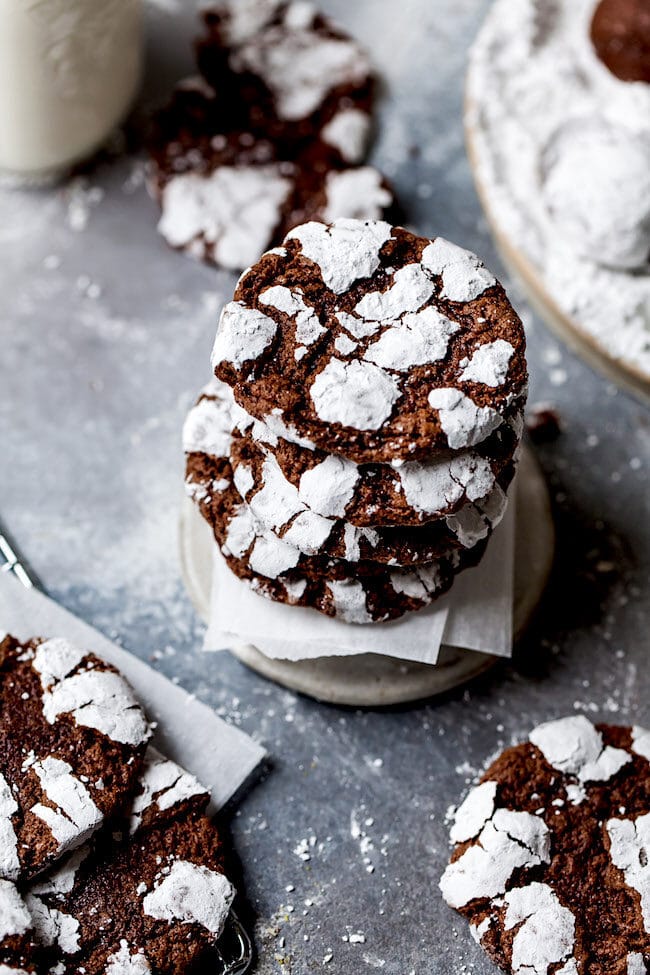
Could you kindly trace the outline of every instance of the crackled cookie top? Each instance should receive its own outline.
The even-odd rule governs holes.
[[[26,904],[18,890],[11,881],[0,879],[0,972],[4,975],[20,975],[27,972],[31,973],[37,971],[37,963],[39,959],[39,952],[32,917]]]
[[[444,899],[470,922],[472,934],[500,968],[515,975],[645,975],[650,962],[650,732],[638,727],[593,726],[584,716],[577,716],[550,722],[533,730],[527,743],[506,750],[491,766],[459,808],[450,834],[456,849],[440,883]]]
[[[101,833],[33,885],[25,897],[38,935],[49,955],[50,969],[61,975],[82,971],[89,975],[148,975],[150,971],[170,975],[191,969],[220,938],[235,892],[223,872],[222,846],[216,828],[204,814],[209,795],[190,773],[149,749],[136,790],[136,795],[121,832]]]
[[[459,506],[455,513],[422,524],[422,515],[412,511],[414,527],[409,526],[401,503],[404,491],[397,474],[408,464],[396,470],[388,465],[370,465],[369,469],[332,456],[328,463],[314,451],[303,451],[309,461],[303,471],[311,471],[313,462],[315,476],[302,480],[301,471],[290,466],[286,477],[275,453],[250,437],[231,434],[233,398],[229,388],[215,379],[206,387],[185,421],[183,438],[187,459],[186,490],[210,525],[245,500],[258,522],[308,555],[326,555],[351,561],[371,560],[400,566],[432,561],[457,548],[471,548],[488,536],[501,520],[506,510],[506,490],[515,468],[512,462],[503,468],[486,495]],[[368,525],[354,524],[347,519],[351,503],[350,492],[359,481],[344,477],[347,464],[356,469],[359,478],[365,478],[367,502],[363,509]],[[380,525],[381,520],[388,521],[387,508],[390,503],[396,512],[394,528]],[[278,453],[302,450],[275,438]],[[246,414],[237,406],[238,422],[243,425]],[[379,489],[387,481],[394,489]]]
[[[211,359],[217,376],[233,387],[236,399],[248,412],[267,423],[282,422],[286,439],[294,439],[363,462],[421,459],[440,446],[460,451],[485,441],[524,402],[526,387],[525,340],[522,325],[497,281],[474,255],[440,238],[431,241],[378,221],[339,220],[329,226],[310,222],[290,232],[281,249],[268,253],[240,279],[233,301],[223,309]]]
[[[135,785],[149,733],[146,717],[127,683],[113,667],[63,639],[35,640],[23,645],[8,635],[0,644],[0,876],[13,881],[32,876],[82,842],[125,805]]]

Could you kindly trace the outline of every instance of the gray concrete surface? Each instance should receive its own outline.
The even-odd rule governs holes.
[[[538,625],[515,659],[475,685],[428,704],[382,713],[344,711],[297,697],[249,672],[228,655],[200,655],[202,629],[182,588],[177,559],[177,522],[182,486],[181,422],[206,376],[218,309],[232,291],[234,279],[170,252],[155,233],[156,209],[145,193],[141,158],[119,154],[54,191],[0,193],[0,517],[8,524],[50,595],[143,657],[264,743],[272,755],[272,769],[229,817],[258,945],[258,973],[354,975],[375,970],[387,975],[487,975],[493,968],[437,894],[437,883],[448,854],[446,815],[490,756],[544,719],[578,711],[613,722],[650,721],[648,690],[650,526],[647,479],[650,450],[650,412],[577,361],[530,313],[516,286],[511,292],[528,326],[533,402],[553,401],[562,413],[564,434],[539,452],[554,495],[560,544],[556,571]],[[475,250],[502,272],[476,198],[463,148],[461,105],[465,53],[487,6],[486,0],[323,1],[369,48],[385,82],[375,159],[393,179],[412,224],[424,233],[440,233]],[[145,107],[189,66],[189,40],[194,28],[192,4],[161,0],[149,12],[149,66],[141,105]]]

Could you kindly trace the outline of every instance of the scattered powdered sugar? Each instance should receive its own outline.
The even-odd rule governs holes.
[[[650,243],[649,191],[650,85],[625,82],[614,76],[596,56],[588,33],[595,0],[583,0],[551,5],[542,0],[527,0],[513,7],[510,0],[497,0],[472,52],[468,84],[468,117],[478,178],[495,224],[540,275],[553,301],[605,355],[624,361],[630,367],[650,375],[650,270],[647,262]],[[624,269],[641,263],[643,270],[630,273]]]
[[[337,294],[345,293],[355,281],[371,276],[379,266],[381,248],[391,238],[392,226],[384,221],[370,221],[363,223],[348,219],[339,219],[329,226],[314,221],[302,225],[289,233],[286,239],[299,239],[304,256],[319,266],[324,283]]]
[[[512,959],[511,963],[513,975],[546,975],[552,965],[565,962],[573,955],[575,939],[575,918],[570,910],[561,905],[554,890],[545,884],[535,882],[525,887],[515,888],[505,894],[506,910],[504,924],[506,930],[518,927],[512,945]]]
[[[132,802],[130,818],[130,832],[134,833],[140,825],[144,812],[154,805],[161,810],[167,810],[197,795],[206,795],[206,790],[195,777],[174,762],[167,759],[150,746],[147,751],[143,770],[139,778],[140,791]]]
[[[350,338],[344,334],[341,334],[336,337],[334,344],[336,351],[343,355],[348,355],[354,352],[357,347],[357,342]]]
[[[370,133],[370,118],[367,113],[356,108],[343,108],[322,128],[321,135],[323,141],[338,149],[344,161],[351,164],[360,162],[365,153]]]
[[[306,4],[295,3],[289,6],[287,25],[272,26],[260,32],[236,49],[230,58],[230,66],[237,72],[250,71],[260,76],[274,96],[276,110],[280,118],[291,120],[306,118],[318,109],[329,92],[341,85],[362,83],[370,72],[368,58],[353,40],[324,36],[312,28],[315,10]]]
[[[440,885],[445,901],[454,908],[459,908],[477,898],[496,897],[505,891],[507,883],[515,870],[525,867],[533,867],[549,861],[550,851],[550,835],[546,825],[540,818],[526,812],[497,809],[479,834],[477,844],[469,847],[459,859],[448,865],[440,881]]]
[[[497,782],[489,781],[481,784],[471,791],[456,812],[453,825],[450,832],[450,838],[453,843],[461,843],[475,838],[480,832],[485,824],[494,814],[497,789]]]
[[[79,867],[91,851],[91,846],[87,845],[74,851],[61,863],[57,864],[56,868],[48,872],[45,879],[38,881],[30,886],[30,893],[40,896],[50,894],[58,895],[68,893],[72,890]]]
[[[18,855],[18,840],[12,822],[12,816],[18,811],[19,807],[13,795],[8,782],[0,771],[0,877],[10,880],[17,880],[20,870],[20,863]]]
[[[240,302],[232,301],[226,305],[222,311],[212,351],[211,360],[212,370],[223,361],[232,363],[236,368],[240,368],[247,362],[255,360],[266,350],[273,340],[278,329],[277,323],[267,315],[255,309],[248,308]]]
[[[72,767],[66,762],[52,757],[48,757],[40,761],[34,761],[30,766],[38,778],[43,792],[53,807],[38,802],[29,810],[47,825],[58,845],[58,852],[62,853],[80,845],[102,824],[103,817],[83,783],[72,774]]]
[[[366,166],[339,171],[331,170],[325,178],[325,203],[321,219],[329,223],[344,217],[365,220],[378,220],[386,209],[393,203],[393,194],[384,184],[382,174],[371,166]]]
[[[483,441],[495,431],[502,422],[501,416],[492,407],[478,407],[469,396],[454,388],[442,388],[432,390],[428,398],[429,405],[438,411],[441,427],[447,438],[450,449],[457,449],[473,446]]]
[[[163,189],[161,201],[162,213],[158,226],[159,232],[172,247],[186,248],[197,258],[210,258],[223,267],[234,270],[249,266],[257,259],[269,243],[281,217],[281,209],[293,187],[293,181],[283,174],[279,163],[246,167],[219,166],[209,175],[186,173],[173,177]]]
[[[542,753],[547,762],[562,774],[575,777],[582,783],[593,781],[606,781],[632,759],[629,753],[621,749],[605,746],[601,735],[589,720],[581,714],[546,723],[533,730],[530,735],[530,740]]]
[[[148,961],[143,951],[129,948],[128,943],[123,939],[120,943],[120,947],[118,951],[112,954],[107,958],[105,966],[105,975],[149,975],[151,969]]]
[[[32,927],[32,921],[29,911],[13,883],[5,879],[0,879],[0,941],[5,938],[22,935]]]
[[[359,624],[372,623],[373,620],[367,609],[366,594],[363,585],[359,581],[351,579],[344,580],[332,580],[326,583],[331,594],[336,617],[350,623]]]
[[[284,286],[277,285],[266,289],[261,294],[259,298],[260,303],[270,306],[288,315],[295,319],[295,342],[307,346],[313,344],[326,330],[321,324],[313,308],[305,304],[301,289],[292,290]]]
[[[472,381],[492,387],[496,387],[503,384],[507,378],[509,363],[515,350],[510,343],[501,339],[486,343],[478,347],[464,367],[459,379],[463,382]]]
[[[424,249],[421,258],[422,264],[430,273],[442,276],[441,297],[458,302],[468,302],[476,299],[487,289],[495,284],[496,280],[484,266],[476,255],[442,238],[438,237]]]
[[[636,890],[640,896],[643,921],[646,932],[650,933],[650,814],[640,815],[636,820],[611,819],[607,822],[606,827],[610,842],[610,854],[613,864],[623,872],[626,884]]]
[[[346,362],[333,357],[314,380],[310,389],[310,396],[317,414],[323,422],[338,423],[360,430],[377,430],[390,417],[395,403],[401,395],[399,386],[394,378],[372,363],[356,360]]]
[[[224,875],[188,861],[175,860],[167,873],[156,887],[143,898],[142,905],[145,914],[156,919],[170,922],[179,921],[185,924],[197,924],[208,930],[217,940],[221,934],[235,894],[234,888]]]

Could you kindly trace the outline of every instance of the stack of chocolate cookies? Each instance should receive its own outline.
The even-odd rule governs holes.
[[[218,545],[231,570],[262,595],[280,602],[302,605],[352,623],[384,622],[427,605],[449,589],[459,571],[479,563],[491,532],[503,516],[520,441],[527,382],[524,329],[500,285],[474,255],[440,238],[429,240],[381,221],[340,220],[329,225],[313,222],[298,227],[240,278],[233,300],[223,309],[211,359],[215,377],[190,413],[184,427],[187,490],[211,526]]]
[[[113,667],[61,639],[20,641],[8,636],[0,641],[0,971],[5,975],[49,972],[94,975],[182,975],[210,956],[222,934],[235,892],[224,873],[222,846],[218,832],[205,813],[210,795],[190,774],[152,749],[148,722],[129,685]]]

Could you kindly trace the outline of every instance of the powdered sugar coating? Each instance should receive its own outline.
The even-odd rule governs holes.
[[[605,746],[601,734],[582,714],[543,724],[532,731],[529,739],[542,753],[548,762],[562,774],[575,777],[582,783],[593,781],[606,781],[632,759],[629,753],[623,750]]]
[[[456,388],[434,389],[428,396],[429,405],[438,412],[440,423],[451,449],[459,449],[476,445],[485,439],[498,428],[503,420],[493,408],[477,406],[471,398]]]
[[[633,820],[611,819],[605,824],[610,843],[610,854],[613,864],[623,872],[626,884],[638,892],[640,896],[643,921],[646,932],[650,933],[650,812]]]
[[[354,360],[349,363],[333,357],[322,371],[317,375],[310,389],[310,396],[319,419],[327,423],[338,423],[360,430],[378,430],[391,414],[393,406],[400,396],[400,389],[395,379],[384,371],[371,363]]]
[[[272,26],[240,45],[231,56],[230,63],[235,72],[249,71],[261,77],[274,96],[275,107],[279,118],[293,121],[308,117],[319,108],[330,91],[341,85],[356,85],[364,82],[369,73],[369,64],[365,54],[352,39],[325,36],[313,29],[314,8],[302,3],[292,3],[285,17],[285,24]]]
[[[455,302],[467,302],[475,300],[486,290],[496,284],[496,280],[484,266],[477,256],[442,238],[438,237],[424,249],[421,260],[423,265],[430,273],[441,276],[442,280],[441,296]]]
[[[364,319],[379,322],[390,322],[409,312],[416,312],[427,302],[434,292],[434,287],[430,278],[425,274],[421,264],[413,263],[400,268],[393,273],[391,286],[385,291],[371,292],[365,295],[354,309],[355,313]]]
[[[220,166],[207,176],[200,173],[186,173],[172,177],[163,188],[161,200],[162,213],[158,226],[159,232],[172,247],[184,249],[197,258],[209,259],[226,268],[236,270],[251,264],[268,245],[281,219],[283,206],[293,187],[293,180],[284,175],[280,163],[254,166]]]
[[[369,613],[367,609],[365,589],[361,583],[352,579],[332,580],[327,584],[331,594],[336,617],[346,622],[357,624],[373,623],[373,618]]]
[[[57,843],[59,855],[82,844],[103,823],[103,815],[95,804],[87,788],[72,772],[72,768],[67,762],[51,757],[32,762],[31,769],[38,778],[42,789],[51,806],[40,802],[33,805],[30,811],[47,825]]]
[[[453,826],[450,831],[450,838],[453,843],[465,842],[476,837],[494,813],[497,788],[496,782],[487,781],[472,789],[455,814]]]
[[[416,313],[406,314],[391,328],[383,332],[379,338],[368,347],[364,355],[364,359],[384,368],[406,373],[413,366],[426,364],[442,359],[447,353],[449,338],[461,327],[439,313],[436,309],[430,307]]]
[[[228,387],[214,380],[203,388],[202,397],[189,412],[184,423],[182,433],[182,444],[185,452],[198,452],[216,456],[227,456],[230,446],[231,433],[230,406],[232,394]],[[224,409],[215,408],[216,398],[224,402]]]
[[[477,898],[493,898],[503,893],[514,871],[523,867],[531,867],[548,862],[550,855],[550,835],[547,825],[539,818],[525,812],[497,809],[480,832],[477,844],[469,847],[463,855],[447,867],[440,882],[443,897],[450,906],[458,908]]]
[[[321,324],[313,309],[306,305],[300,289],[293,290],[283,286],[276,285],[262,292],[259,299],[261,303],[283,312],[295,319],[295,334],[296,342],[305,346],[313,344],[326,330]]]
[[[318,265],[324,282],[336,295],[345,291],[356,281],[370,276],[379,267],[381,247],[390,239],[392,229],[389,223],[378,221],[367,221],[361,225],[355,220],[341,219],[333,226],[312,222],[300,226],[287,234],[287,240],[299,239],[304,256]]]
[[[321,136],[324,141],[337,149],[345,162],[352,164],[360,162],[364,156],[370,133],[370,118],[367,113],[355,108],[343,108],[334,115],[330,121],[326,123],[321,132]]]
[[[505,930],[517,928],[512,947],[512,975],[547,975],[550,966],[568,961],[573,954],[575,939],[575,919],[571,911],[561,905],[554,890],[546,884],[533,883],[525,887],[515,888],[506,893],[504,899],[507,906],[504,922]]]
[[[650,731],[639,726],[632,727],[632,748],[634,752],[650,761]]]
[[[231,362],[236,368],[259,357],[268,347],[275,337],[278,327],[277,323],[270,317],[254,309],[247,308],[240,302],[233,301],[226,305],[222,311],[212,352],[211,361],[213,370],[222,361]]]
[[[55,946],[65,954],[74,954],[79,948],[79,937],[80,929],[78,920],[72,916],[44,903],[40,898],[28,892],[26,901],[39,942],[47,946]]]
[[[322,212],[322,220],[329,223],[342,218],[350,218],[366,220],[378,220],[393,203],[393,194],[386,185],[381,173],[373,167],[365,166],[339,170],[332,170],[327,173],[324,186],[325,202]]]
[[[218,939],[222,932],[235,894],[234,888],[224,875],[188,861],[174,860],[169,870],[152,890],[143,897],[142,906],[145,914],[158,920],[200,925]]]
[[[130,688],[118,673],[93,669],[74,674],[55,684],[43,693],[43,711],[47,722],[54,723],[61,714],[71,714],[78,724],[95,729],[114,741],[135,746],[143,744],[150,735],[148,724],[140,706]]]
[[[627,955],[627,971],[626,975],[647,975],[647,970],[643,956],[641,953],[634,952]]]
[[[151,968],[145,954],[140,950],[130,949],[126,940],[122,940],[118,951],[110,955],[106,962],[105,971],[106,975],[149,975]]]
[[[0,940],[9,937],[20,936],[29,930],[33,924],[29,911],[13,883],[5,879],[0,879]]]
[[[341,457],[331,455],[320,463],[301,474],[298,493],[300,499],[308,508],[325,517],[343,518],[348,504],[352,497],[361,475],[357,465]]]
[[[509,342],[499,339],[478,347],[471,358],[464,367],[459,379],[463,382],[471,381],[494,387],[501,385],[505,382],[508,372],[509,363],[515,349]]]
[[[142,822],[143,814],[153,807],[165,811],[196,796],[207,796],[206,790],[193,775],[172,761],[164,757],[150,746],[146,753],[144,766],[139,779],[140,790],[131,804],[129,829],[132,834],[138,829]]]
[[[17,812],[19,808],[8,782],[0,771],[0,877],[10,881],[18,878],[20,871],[20,863],[18,855],[18,841],[12,821],[12,816]]]
[[[476,454],[468,453],[460,453],[437,462],[434,460],[429,463],[407,462],[398,468],[397,473],[403,488],[407,502],[414,510],[428,517],[432,516],[452,506],[465,496],[471,501],[478,500],[487,496],[495,485],[495,479],[490,463],[484,458]]]

